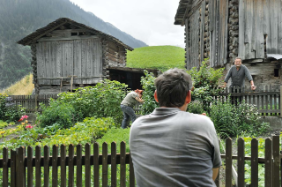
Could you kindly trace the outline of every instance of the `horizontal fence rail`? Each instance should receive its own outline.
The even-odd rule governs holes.
[[[69,186],[92,186],[96,187],[101,186],[105,187],[112,186],[126,186],[128,181],[128,186],[135,186],[135,181],[133,164],[129,153],[126,153],[126,146],[125,142],[121,142],[120,147],[120,153],[117,153],[117,146],[115,142],[111,142],[111,153],[108,153],[108,143],[102,143],[102,154],[99,154],[99,144],[95,142],[92,146],[89,144],[73,146],[75,145],[66,146],[62,145],[58,146],[54,145],[51,150],[48,146],[41,147],[37,146],[35,148],[29,147],[22,147],[10,151],[5,147],[2,152],[3,157],[0,161],[0,167],[2,182],[1,186],[6,187],[10,186],[15,187],[47,186],[51,185],[55,187],[59,185],[63,187]],[[264,164],[265,172],[264,178],[265,186],[272,187],[276,187],[280,186],[280,168],[281,158],[280,151],[279,136],[274,136],[265,140],[265,158],[258,158],[258,139],[251,139],[251,156],[245,156],[245,140],[239,137],[237,145],[238,155],[232,155],[232,139],[226,139],[225,154],[220,155],[225,164],[225,187],[233,187],[232,180],[235,181],[238,187],[242,187],[246,186],[245,181],[245,165],[246,161],[251,161],[251,186],[258,186],[259,179],[258,176],[258,164]],[[222,173],[218,173],[220,174],[215,182],[217,186],[220,186]],[[237,160],[237,170],[233,170],[233,160]],[[129,176],[125,175],[129,172]]]

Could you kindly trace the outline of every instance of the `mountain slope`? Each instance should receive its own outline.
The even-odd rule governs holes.
[[[30,48],[16,44],[17,41],[55,20],[62,17],[66,17],[83,24],[87,25],[117,38],[126,44],[134,48],[148,46],[143,42],[136,39],[99,18],[92,13],[86,12],[79,7],[75,5],[68,0],[0,0],[0,45],[0,88],[4,88],[17,81],[31,71],[30,61],[31,59]]]

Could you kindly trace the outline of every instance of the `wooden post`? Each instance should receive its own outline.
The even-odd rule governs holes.
[[[280,117],[282,117],[282,86],[280,86]]]
[[[226,187],[232,187],[232,141],[229,137],[227,140],[226,138],[226,160],[225,158],[226,165],[225,172],[226,176],[225,177]]]
[[[102,185],[103,187],[107,187],[108,185],[108,146],[106,142],[105,141],[102,145]]]
[[[116,144],[117,143],[113,142],[111,144],[111,185],[112,187],[116,187],[117,185],[117,180],[116,182],[117,176],[117,168],[116,161],[117,163],[116,156]]]
[[[38,94],[36,92],[35,97],[35,112],[39,111],[38,110],[38,102],[37,104],[38,98]]]
[[[10,169],[11,173],[11,187],[16,187],[16,167],[17,169],[16,164],[17,155],[15,150],[11,150],[11,171]]]
[[[278,187],[280,182],[279,177],[279,169],[280,171],[279,167],[280,165],[279,161],[280,155],[279,156],[280,149],[279,140],[279,136],[272,136],[272,152],[273,156],[272,154],[274,160],[273,164],[272,173],[273,171],[272,176],[272,185],[275,187],[277,186]]]
[[[16,186],[19,187],[24,187],[24,176],[25,178],[24,173],[24,147],[19,147],[21,148],[17,148],[17,158],[16,162],[17,170],[16,182],[17,182]]]
[[[94,144],[94,158],[93,156],[94,167],[93,172],[94,170],[94,187],[99,187],[99,145],[96,141]]]
[[[239,138],[238,141],[238,157],[237,161],[238,165],[238,172],[237,185],[240,186],[244,186],[245,184],[244,177],[245,179],[245,167],[244,169],[245,165],[245,145],[244,140],[243,138]]]
[[[120,145],[120,187],[126,187],[126,144],[123,140]]]
[[[269,138],[268,137],[265,141],[265,186],[270,186],[270,187],[272,186],[272,182],[271,178],[272,174],[272,146],[271,148],[272,144],[272,140]]]

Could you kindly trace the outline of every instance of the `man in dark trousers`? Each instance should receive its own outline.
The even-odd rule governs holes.
[[[254,82],[250,73],[248,69],[245,65],[242,65],[242,61],[241,59],[237,57],[234,62],[234,66],[231,67],[228,72],[226,76],[224,81],[224,85],[223,87],[225,88],[229,79],[231,78],[231,88],[234,87],[239,87],[243,88],[245,84],[245,77],[247,77],[250,82],[251,86],[251,89],[254,90],[256,89],[256,85],[255,87]]]
[[[155,109],[151,114],[140,117],[132,124],[130,134],[130,150],[134,168],[137,186],[142,187],[169,187],[196,186],[215,187],[214,179],[216,179],[221,162],[218,138],[212,121],[207,117],[203,115],[194,114],[186,112],[187,107],[191,99],[191,95],[192,81],[190,76],[183,70],[175,68],[167,71],[158,77],[155,81],[156,90],[154,96],[160,107]]]

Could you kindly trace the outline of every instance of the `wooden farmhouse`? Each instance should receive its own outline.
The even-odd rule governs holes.
[[[130,85],[132,89],[141,88],[140,83],[140,78],[143,74],[143,70],[139,69],[125,68],[126,64],[126,56],[127,50],[133,51],[131,47],[123,43],[114,37],[82,24],[76,22],[67,18],[61,18],[37,30],[33,33],[27,36],[18,42],[19,44],[31,46],[32,54],[32,60],[31,64],[33,69],[34,82],[36,94],[54,94],[65,91],[69,91],[79,87],[94,85],[105,78],[122,82]]]
[[[243,64],[248,67],[252,75],[256,85],[281,84],[282,82],[281,64],[282,60],[282,0],[180,0],[175,19],[175,25],[185,26],[186,62],[186,68],[199,67],[202,61],[206,58],[210,58],[210,66],[216,68],[225,66],[227,71],[233,64],[235,58],[239,57],[243,60]]]

